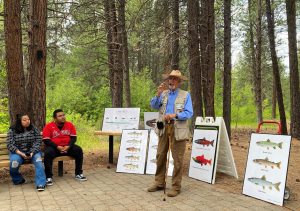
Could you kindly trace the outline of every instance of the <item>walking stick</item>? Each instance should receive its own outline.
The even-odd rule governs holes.
[[[169,135],[168,140],[169,144],[167,157],[166,170],[165,174],[164,189],[164,196],[163,201],[166,201],[166,186],[168,174],[169,162],[170,158],[171,144],[170,137]]]

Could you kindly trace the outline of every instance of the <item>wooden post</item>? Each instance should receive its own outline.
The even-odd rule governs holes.
[[[63,161],[58,161],[58,176],[62,177],[63,175]]]
[[[113,135],[109,135],[109,163],[112,164],[113,164]]]

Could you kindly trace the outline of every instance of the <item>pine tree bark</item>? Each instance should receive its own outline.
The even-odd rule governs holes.
[[[203,81],[202,86],[203,84],[203,92],[205,112],[205,116],[210,117],[215,117],[214,102],[214,97],[215,75],[215,37],[214,4],[214,0],[209,1],[205,0],[201,0],[200,28],[200,39],[201,61],[201,66]]]
[[[128,44],[126,27],[125,22],[126,24],[125,15],[125,8],[126,0],[119,0],[118,14],[119,20],[119,25],[122,43],[122,52],[123,52],[122,56],[123,66],[124,86],[124,92],[125,100],[124,98],[125,107],[131,107],[131,96],[130,85],[129,68],[128,49]]]
[[[289,54],[289,58],[290,80],[290,87],[291,109],[291,134],[293,137],[300,138],[300,102],[299,79],[298,65],[297,48],[297,41],[296,36],[297,38],[296,29],[296,4],[295,0],[286,0],[287,26],[288,24],[288,36]]]
[[[276,119],[277,117],[277,101],[276,86],[276,82],[273,74],[272,90],[272,103],[271,101],[272,107],[272,114],[271,112],[272,119]]]
[[[171,66],[172,70],[178,70],[179,68],[179,0],[172,0],[172,28],[173,26],[172,35],[172,57]]]
[[[201,71],[200,61],[199,40],[199,32],[198,28],[199,10],[199,2],[194,0],[187,0],[187,7],[188,29],[188,48],[189,62],[190,82],[192,102],[193,102],[194,117],[203,116],[203,99],[202,94]]]
[[[262,105],[261,84],[261,48],[262,44],[261,41],[262,37],[261,30],[261,16],[262,18],[261,9],[261,0],[258,0],[257,6],[256,23],[256,44],[254,41],[253,22],[251,14],[252,7],[252,3],[251,0],[248,0],[249,18],[249,25],[250,41],[251,59],[251,63],[253,75],[253,89],[255,101],[256,108],[257,120],[258,123],[262,121],[263,121],[262,109]]]
[[[14,124],[16,119],[16,115],[20,113],[27,113],[26,100],[25,83],[25,79],[23,67],[22,39],[21,24],[21,10],[20,1],[4,0],[4,21],[5,39],[6,61],[7,75],[8,95],[8,99],[10,119],[10,124]]]
[[[119,24],[116,13],[116,5],[115,0],[111,1],[109,0],[105,0],[104,6],[105,8],[106,19],[107,41],[108,51],[109,71],[111,91],[112,103],[112,107],[122,107],[123,95],[123,68],[122,64],[123,53],[121,44],[122,42],[122,37],[120,31],[118,30]]]
[[[223,115],[227,130],[229,138],[230,138],[231,134],[231,70],[232,66],[231,61],[231,0],[224,0],[224,63],[223,84]]]
[[[282,128],[282,134],[287,135],[287,128],[285,110],[284,106],[282,90],[281,85],[280,73],[278,64],[278,60],[276,52],[275,36],[274,27],[275,29],[274,20],[274,14],[271,9],[271,5],[270,0],[266,0],[266,8],[268,27],[268,33],[269,43],[271,54],[273,73],[273,82],[274,80],[276,90],[274,91],[275,95],[275,99],[277,95],[278,109],[279,107],[280,120]],[[276,113],[276,102],[275,104],[275,115]]]
[[[42,0],[38,1],[30,0],[29,3],[29,29],[28,33],[29,39],[29,45],[28,49],[29,53],[29,65],[28,80],[26,88],[27,93],[28,105],[28,109],[31,115],[31,119],[34,125],[41,131],[45,124],[46,112],[46,56],[47,52],[46,47],[46,40],[47,18],[47,0]]]
[[[167,15],[164,21],[164,35],[165,33],[164,42],[165,43],[164,50],[164,69],[166,73],[170,71],[172,67],[171,65],[172,61],[171,46],[171,40],[170,35],[171,37],[171,32],[170,28],[171,26],[170,19],[169,15]],[[168,4],[166,3],[165,7],[168,8]]]

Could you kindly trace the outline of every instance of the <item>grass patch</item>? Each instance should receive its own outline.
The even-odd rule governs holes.
[[[98,136],[94,135],[95,128],[86,128],[83,130],[79,128],[77,128],[77,140],[76,144],[82,147],[84,151],[92,151],[107,150],[108,152],[109,146],[109,137],[107,136]],[[114,151],[119,150],[120,144],[120,137],[114,137]]]

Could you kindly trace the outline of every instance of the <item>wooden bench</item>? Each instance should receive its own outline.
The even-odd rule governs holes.
[[[113,164],[113,142],[114,138],[112,137],[117,136],[121,136],[122,132],[108,131],[96,131],[95,130],[94,135],[101,136],[109,136],[109,164]]]
[[[6,142],[7,138],[7,134],[0,134],[0,168],[7,167],[9,167],[10,162],[9,157],[9,151],[7,150],[7,146]],[[74,160],[74,158],[70,156],[59,156],[54,159],[54,162],[58,162],[58,176],[63,176],[63,161],[67,161]],[[23,163],[26,164],[31,164],[29,163]]]

